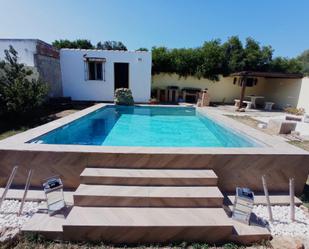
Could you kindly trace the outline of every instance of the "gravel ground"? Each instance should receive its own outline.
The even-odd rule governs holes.
[[[309,235],[309,213],[303,209],[299,207],[295,207],[295,222],[290,222],[290,210],[289,206],[273,206],[272,209],[274,220],[273,222],[269,222],[268,212],[266,206],[259,205],[254,207],[253,212],[260,218],[270,225],[269,226],[271,233],[274,237],[280,237],[303,238],[303,241],[307,247]],[[20,201],[16,200],[5,200],[2,205],[0,212],[0,242],[11,238],[15,236],[20,230],[22,226],[33,214],[37,212],[39,208],[43,203],[37,202],[25,202],[24,209],[22,214],[19,218],[17,215],[20,205]],[[282,238],[280,240],[282,243]]]
[[[33,214],[37,212],[39,207],[41,203],[37,202],[25,202],[22,214],[18,217],[17,214],[19,210],[21,202],[17,200],[5,200],[2,205],[0,212],[0,241],[3,241],[13,237],[17,234],[22,226]]]
[[[285,236],[299,238],[303,238],[306,242],[309,237],[309,215],[308,211],[304,211],[305,209],[299,207],[295,207],[295,221],[291,223],[290,216],[290,206],[272,206],[272,210],[274,221],[270,223],[268,213],[267,206],[259,205],[254,207],[253,212],[259,217],[269,224],[270,231],[272,235],[276,237],[279,236]]]

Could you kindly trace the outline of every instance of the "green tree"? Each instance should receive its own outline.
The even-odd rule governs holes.
[[[60,39],[61,40],[56,40],[51,44],[55,47],[59,49],[64,48],[82,49],[93,49],[94,47],[91,42],[91,41],[84,39],[79,39],[72,41],[65,39],[64,40]]]
[[[301,63],[298,59],[292,58],[294,59],[290,59],[282,57],[275,57],[271,62],[269,66],[269,71],[275,72],[290,73],[299,73],[301,72],[303,68]]]
[[[120,50],[127,51],[127,47],[120,41],[104,41],[106,42],[101,43],[103,42],[98,42],[96,47],[97,49],[108,50]]]
[[[232,72],[236,72],[243,71],[244,69],[244,61],[243,61],[245,53],[242,43],[238,37],[237,36],[233,36],[229,38],[227,42],[226,42],[222,45],[224,52],[223,72],[223,75],[227,75],[231,73]]]
[[[83,49],[93,49],[94,47],[91,42],[90,40],[82,39],[78,39],[73,42],[75,44],[76,48]]]
[[[244,70],[249,71],[266,71],[272,59],[272,55],[273,51],[271,47],[270,46],[266,46],[260,47],[259,43],[253,39],[251,38],[247,38],[246,41],[246,45],[244,49],[244,62],[243,60],[244,66]]]
[[[190,75],[196,75],[197,69],[196,65],[201,65],[203,60],[202,55],[198,49],[187,49],[181,48],[183,49],[175,49],[171,50],[171,59],[174,66],[173,70],[177,72],[180,77],[186,77]]]
[[[302,66],[302,71],[305,75],[309,76],[309,49],[307,50],[306,50],[299,56],[297,58],[300,62]]]
[[[205,42],[201,49],[198,50],[200,51],[202,58],[202,62],[201,64],[197,66],[196,76],[199,77],[207,78],[213,81],[218,81],[219,79],[219,75],[222,74],[222,69],[224,61],[224,51],[220,43],[220,40],[217,39],[209,42]]]
[[[232,73],[243,71],[250,71],[269,72],[271,71],[287,73],[299,73],[302,69],[299,59],[290,59],[279,57],[273,59],[273,50],[271,46],[261,46],[258,42],[251,38],[247,38],[244,46],[237,36],[231,36],[225,43],[221,44],[220,40],[213,40],[205,43],[202,47],[184,49],[169,49],[165,47],[152,47],[152,74],[167,73],[175,73],[182,77],[192,76],[199,78],[207,78],[214,81],[218,80],[220,75],[226,76]],[[302,61],[306,61],[306,56],[304,56]]]
[[[46,98],[48,90],[47,85],[41,81],[36,79],[32,79],[32,70],[27,69],[24,64],[18,63],[18,54],[16,50],[11,46],[9,46],[9,49],[4,51],[5,55],[5,60],[0,62],[0,100],[2,112],[6,112],[24,114],[31,112],[42,104]]]
[[[142,47],[136,50],[137,51],[150,51],[146,48]]]
[[[74,46],[72,42],[66,39],[64,40],[60,39],[62,40],[54,40],[56,41],[52,42],[52,45],[58,49],[65,48],[74,48]]]
[[[153,47],[152,50],[152,72],[153,74],[166,73],[174,73],[172,72],[178,73],[175,68],[172,59],[171,52],[165,47]]]

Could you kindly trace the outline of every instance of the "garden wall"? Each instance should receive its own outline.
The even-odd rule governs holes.
[[[277,109],[278,108],[283,109],[289,106],[296,107],[298,106],[302,82],[302,79],[267,79],[267,84],[265,84],[264,95],[268,100],[275,103]]]
[[[221,102],[230,103],[234,103],[234,99],[239,99],[241,91],[241,87],[236,84],[233,84],[234,77],[220,77],[220,79],[217,83],[204,78],[200,79],[195,78],[190,76],[185,78],[183,77],[180,78],[177,74],[159,74],[152,76],[152,89],[159,88],[165,88],[168,86],[178,86],[180,89],[184,87],[189,87],[200,88],[202,89],[207,88],[211,98],[211,102],[216,102],[223,103]],[[265,78],[259,78],[256,86],[246,88],[246,95],[254,94],[255,95],[259,95],[263,94],[263,90],[265,86]]]
[[[300,108],[305,108],[305,109],[308,114],[309,110],[309,77],[306,77],[302,79],[302,81],[300,91],[297,107]]]
[[[265,97],[264,101],[270,101],[275,103],[275,107],[281,109],[288,106],[297,107],[303,107],[309,110],[309,100],[308,96],[309,88],[309,78],[297,79],[284,79],[264,78],[260,77],[256,86],[250,87],[246,87],[246,95],[260,95]],[[241,88],[238,84],[233,84],[234,77],[220,77],[219,82],[214,82],[207,79],[198,79],[194,77],[181,78],[176,74],[164,74],[152,75],[152,89],[159,88],[165,88],[172,85],[177,86],[181,89],[182,87],[208,88],[212,103],[213,102],[224,103],[234,103],[234,99],[240,99]]]

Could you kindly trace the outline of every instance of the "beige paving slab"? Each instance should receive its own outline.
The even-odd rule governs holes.
[[[63,215],[50,216],[46,213],[36,213],[29,221],[25,223],[21,230],[25,232],[30,232],[28,231],[35,232],[39,232],[37,231],[44,232],[61,232],[63,231],[62,226],[66,221],[66,217]]]
[[[244,236],[247,235],[270,235],[270,233],[269,229],[265,226],[259,225],[261,224],[256,224],[252,223],[249,225],[244,224],[240,222],[233,220],[232,219],[232,223],[237,234],[238,235]]]
[[[264,241],[269,240],[271,239],[271,235],[268,226],[255,218],[257,217],[252,218],[252,216],[250,220],[250,225],[245,224],[235,220],[231,220],[232,223],[234,228],[233,233],[234,234],[230,237],[231,241],[238,242],[236,243],[246,244],[248,245],[254,243],[258,243],[264,240]]]
[[[213,186],[217,184],[218,178],[213,170],[206,170],[174,169],[139,169],[117,168],[86,168],[81,175],[81,182],[89,184],[103,184],[136,185],[190,185],[194,186],[199,185],[206,185]]]

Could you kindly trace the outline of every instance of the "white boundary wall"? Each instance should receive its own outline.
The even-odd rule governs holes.
[[[5,49],[9,49],[9,47],[11,44],[18,53],[18,62],[26,65],[30,67],[34,67],[35,66],[34,61],[34,54],[36,54],[36,48],[37,40],[27,39],[0,39],[0,60],[3,60],[5,56],[4,51]]]
[[[302,79],[302,82],[299,97],[297,107],[300,108],[305,108],[305,110],[308,114],[309,112],[309,77],[306,77]]]
[[[62,76],[63,92],[64,96],[70,97],[74,100],[105,101],[113,101],[114,93],[114,63],[118,62],[129,63],[129,87],[132,91],[135,102],[148,102],[150,98],[151,86],[151,53],[142,51],[118,51],[96,50],[70,49],[60,49],[60,57]],[[89,81],[85,80],[85,74],[84,57],[85,53],[89,57],[106,58],[105,67],[105,81]]]

